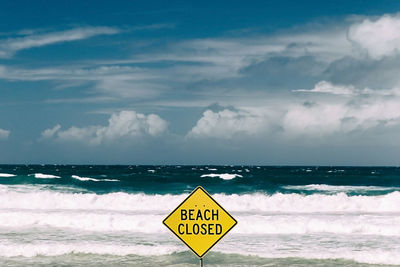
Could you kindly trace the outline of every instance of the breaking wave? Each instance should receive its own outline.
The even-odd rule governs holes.
[[[231,174],[227,173],[221,174],[216,174],[213,173],[209,174],[204,174],[199,177],[203,177],[201,178],[206,177],[212,177],[210,178],[218,177],[224,180],[230,180],[235,178],[238,177],[242,178],[244,176],[237,174]]]
[[[4,177],[5,178],[10,177],[14,177],[17,175],[5,173],[0,173],[0,177]]]
[[[350,196],[342,192],[331,195],[319,194],[305,195],[293,193],[289,194],[277,193],[272,195],[268,195],[259,193],[238,195],[234,194],[229,195],[223,194],[213,194],[213,197],[228,210],[236,212],[262,212],[285,213],[317,213],[326,212],[336,213],[340,212],[351,213],[363,212],[370,213],[380,213],[384,212],[395,213],[400,213],[400,192],[396,191],[384,195],[374,196],[356,195],[358,196]],[[47,190],[39,191],[26,190],[22,192],[18,190],[18,186],[10,186],[0,185],[0,209],[75,209],[88,210],[93,209],[116,210],[139,211],[167,211],[174,207],[186,198],[187,194],[177,195],[168,194],[164,195],[154,194],[153,195],[140,193],[134,194],[119,192],[100,195],[92,193],[66,193]]]
[[[70,176],[74,179],[76,179],[82,181],[91,181],[100,182],[104,181],[108,182],[110,181],[114,182],[121,181],[117,179],[99,179],[88,177],[82,177],[75,175]]]
[[[59,176],[49,174],[37,173],[36,173],[34,175],[35,178],[44,179],[49,179],[62,178]]]

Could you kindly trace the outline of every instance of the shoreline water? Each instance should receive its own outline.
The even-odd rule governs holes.
[[[142,266],[170,265],[177,266],[197,266],[198,262],[193,254],[162,225],[162,219],[198,185],[205,187],[219,203],[240,222],[205,258],[206,266],[259,266],[263,265],[320,266],[366,266],[370,264],[399,264],[400,243],[398,226],[400,222],[400,170],[396,168],[337,168],[234,166],[190,166],[59,166],[49,165],[41,166],[1,165],[0,173],[5,174],[0,179],[0,264],[14,266],[62,264],[72,266],[79,266],[89,262],[98,266]]]
[[[91,266],[95,260],[97,266],[171,266],[180,267],[182,266],[195,267],[199,266],[199,260],[190,252],[177,252],[167,255],[146,257],[133,255],[127,256],[101,255],[81,254],[77,253],[52,257],[39,256],[34,258],[25,259],[17,258],[10,258],[4,259],[0,258],[0,264],[6,266],[22,266],[25,264],[31,266],[52,266],[62,264],[66,266]],[[365,266],[372,267],[383,266],[388,267],[397,265],[368,264],[364,263],[359,263],[350,260],[336,259],[319,259],[289,258],[277,258],[271,259],[254,256],[245,256],[234,254],[225,254],[217,252],[209,252],[204,260],[205,266],[295,266],[299,267],[314,266],[325,266],[329,267],[334,266],[357,267]]]

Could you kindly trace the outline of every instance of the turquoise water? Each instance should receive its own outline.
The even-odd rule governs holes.
[[[228,211],[238,220],[238,225],[212,249],[205,258],[206,266],[355,266],[400,264],[400,168],[388,167],[306,167],[222,166],[88,166],[56,165],[0,165],[0,265],[17,266],[41,266],[45,265],[88,266],[198,266],[198,260],[179,240],[162,225],[162,220],[196,187],[201,185]]]
[[[385,194],[390,192],[397,191],[400,187],[400,168],[392,167],[287,167],[239,166],[101,166],[79,165],[75,166],[69,165],[0,165],[0,173],[16,175],[10,179],[1,179],[0,184],[9,185],[18,185],[22,184],[54,186],[70,186],[83,192],[89,191],[99,194],[115,192],[124,192],[133,193],[142,192],[148,194],[179,194],[190,191],[199,185],[205,186],[210,193],[238,194],[260,192],[271,194],[279,192],[284,193],[293,193],[312,194],[321,191],[330,191],[323,188],[310,188],[300,186],[315,185],[348,186],[359,186],[354,188],[342,188],[350,195],[362,194],[369,195]],[[236,174],[238,178],[242,177],[246,179],[216,179],[212,177],[200,177],[208,174]],[[34,174],[48,174],[60,177],[60,179],[38,179]],[[79,180],[71,176],[88,177],[99,180]],[[370,190],[364,187],[377,187]]]

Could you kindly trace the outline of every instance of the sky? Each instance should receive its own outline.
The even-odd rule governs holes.
[[[214,164],[265,165],[323,165],[400,166],[400,1],[394,1],[145,1],[6,1],[0,1],[0,163],[7,164]]]

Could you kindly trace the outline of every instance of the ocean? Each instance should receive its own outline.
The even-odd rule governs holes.
[[[0,165],[0,266],[199,266],[196,256],[162,224],[162,220],[197,186],[202,186],[239,222],[204,258],[204,266],[367,266],[400,265],[400,167],[316,167],[298,166],[294,167],[268,166],[134,166],[62,165]]]

